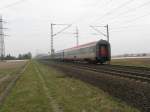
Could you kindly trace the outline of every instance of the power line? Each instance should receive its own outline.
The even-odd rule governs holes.
[[[142,28],[146,28],[142,26],[147,25],[147,27],[150,27],[150,24],[140,24],[142,25],[129,26],[131,25],[118,27],[115,28],[111,27],[111,32],[119,32],[127,30],[131,29],[130,30],[130,31],[133,30],[137,31],[139,28],[140,32]]]
[[[90,15],[89,14],[89,10],[88,12],[87,10],[85,14],[83,14],[74,21],[73,20],[72,24],[76,24],[79,20],[81,22],[82,21],[86,19],[87,19],[86,14]],[[94,4],[97,4],[95,5],[94,5],[94,9],[96,7],[100,7],[101,5],[99,6],[99,3],[102,1],[100,0]],[[106,3],[102,5],[103,6],[107,5],[112,2],[112,0],[110,1],[104,2]],[[107,0],[105,0],[105,1],[106,1]]]
[[[103,19],[104,17],[112,14],[116,11],[117,11],[122,8],[133,2],[135,0],[129,0],[123,3],[117,7],[108,12],[101,16],[97,18],[94,22],[100,20],[98,19]]]
[[[150,5],[150,1],[146,2],[138,6],[127,10],[118,14],[117,14],[117,18],[119,16],[125,15],[132,12],[138,10],[136,9],[142,8],[147,5]],[[111,18],[109,19],[113,20],[114,17],[115,18],[116,18],[116,16],[114,16]],[[110,23],[109,24],[113,23],[115,21],[113,21]]]
[[[108,24],[105,26],[89,26],[98,33],[106,37],[107,37],[107,41],[109,42],[109,31]],[[101,31],[96,28],[97,27],[101,27],[106,28],[106,34],[102,33]]]
[[[150,15],[150,12],[146,14],[136,17],[131,20],[123,21],[127,23],[131,23],[136,21],[142,18]],[[142,25],[136,25],[136,26],[127,25],[127,26],[121,26],[122,27],[112,28],[111,31],[117,31],[113,29],[127,29],[132,27],[140,27],[141,26],[142,27],[142,25],[144,25],[143,23]],[[145,25],[148,25],[148,24],[145,24]],[[118,30],[117,30],[118,31]]]
[[[21,3],[27,1],[25,0],[19,0],[15,2],[2,7],[0,7],[0,10],[3,9],[9,8]]]
[[[129,20],[123,21],[124,23],[129,24],[130,23],[132,25],[131,23],[135,22],[140,19],[150,15],[150,11],[149,13],[139,16]],[[114,29],[125,28],[132,27],[129,25],[125,26],[116,28],[112,28]]]
[[[76,32],[64,32],[66,33],[62,32],[61,34],[65,34],[66,36],[66,34],[75,35],[76,39],[76,46],[80,45],[79,44],[79,30],[77,25],[76,24],[75,31]]]
[[[134,26],[129,25],[117,27],[111,27],[112,31],[114,29],[121,29],[124,28],[122,29],[127,28],[131,28],[138,27],[142,27],[146,25],[150,25],[150,24],[142,24],[138,25],[134,25]]]
[[[137,21],[137,20],[147,16],[150,15],[150,12],[144,15],[140,16],[139,16],[131,20],[125,21],[125,22],[129,23]]]
[[[100,26],[89,26],[98,33],[104,36],[105,36],[107,35],[103,33],[99,30],[94,27],[102,27]],[[104,27],[106,26],[101,26]]]
[[[58,32],[54,34],[53,33],[53,37],[63,32],[63,31],[67,29],[72,25],[70,24],[71,25],[65,24],[52,24],[55,25],[66,25],[68,26],[64,28]]]

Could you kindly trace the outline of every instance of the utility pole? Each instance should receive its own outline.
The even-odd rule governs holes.
[[[107,23],[106,27],[107,31],[107,40],[109,43],[109,28]]]
[[[53,44],[54,46],[54,41],[53,43],[54,39],[54,36],[56,36],[61,33],[67,29],[72,25],[70,24],[55,24],[51,23],[51,55],[53,55],[55,51],[54,48]],[[67,26],[65,27],[59,31],[55,33],[54,34],[53,28],[54,26],[58,26],[56,25]]]
[[[89,26],[98,33],[106,37],[107,37],[107,41],[109,42],[109,29],[108,24],[105,26]],[[98,28],[97,30],[97,27],[102,27],[106,28],[106,34],[101,32]]]
[[[77,25],[76,28],[76,34],[75,32],[76,36],[76,46],[80,45],[79,44],[79,31]]]
[[[51,54],[54,54],[53,41],[53,24],[51,24]]]
[[[0,16],[0,60],[3,60],[5,56],[5,49],[4,38],[3,25],[3,19],[1,15]]]

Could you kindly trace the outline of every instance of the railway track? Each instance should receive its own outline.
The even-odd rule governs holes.
[[[130,66],[132,67],[117,65],[94,65],[85,63],[75,63],[57,62],[47,61],[43,61],[41,62],[57,69],[62,71],[63,72],[68,76],[76,78],[91,84],[95,86],[99,87],[103,90],[108,92],[111,95],[115,97],[117,97],[126,102],[138,108],[142,111],[145,112],[149,112],[150,108],[150,88],[149,90],[150,86],[150,72],[149,68]]]
[[[106,75],[111,75],[116,76],[123,77],[136,80],[139,80],[143,82],[147,82],[150,83],[150,68],[141,67],[131,66],[114,65],[98,65],[83,63],[69,63],[59,62],[59,64],[63,64],[78,68],[79,69],[84,69],[96,72],[103,73],[108,74]]]

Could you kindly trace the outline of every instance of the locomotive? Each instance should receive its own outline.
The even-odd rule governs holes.
[[[62,51],[57,52],[50,56],[52,57],[49,57],[53,60],[68,61],[79,61],[91,63],[100,63],[102,64],[110,61],[111,59],[111,52],[110,43],[108,41],[104,40],[101,40],[97,41],[85,44],[70,48],[62,50]]]

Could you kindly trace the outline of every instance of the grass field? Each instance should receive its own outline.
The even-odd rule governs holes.
[[[2,95],[6,88],[9,84],[16,76],[18,72],[19,71],[20,71],[25,64],[27,62],[23,61],[17,62],[13,61],[15,62],[0,62],[0,97]]]
[[[14,62],[16,61],[10,62],[12,61],[8,62],[10,61],[6,62],[0,62],[0,77],[4,76],[8,74],[12,74],[11,73],[16,71],[17,70],[21,68],[19,67],[21,67],[27,62],[25,61],[18,61]]]
[[[15,86],[3,104],[0,109],[0,112],[139,112],[139,111],[132,107],[131,107],[117,99],[113,98],[103,91],[89,84],[83,82],[79,80],[68,77],[64,74],[54,69],[42,64],[35,61],[31,61],[25,71],[17,82]]]
[[[113,59],[111,60],[111,64],[115,64],[124,65],[139,66],[146,67],[150,67],[150,58],[137,58],[133,59]]]

